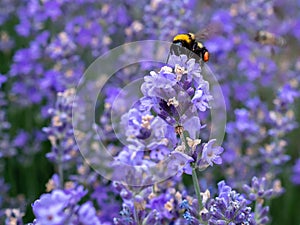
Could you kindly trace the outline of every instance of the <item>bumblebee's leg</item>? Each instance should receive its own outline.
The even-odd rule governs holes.
[[[189,56],[188,57],[188,59],[191,59],[193,56],[193,52],[187,49],[185,49],[185,55]]]
[[[168,64],[169,58],[171,53],[171,49],[168,54],[167,59],[165,64]]]
[[[193,54],[194,52],[193,58],[195,58],[197,60],[201,60],[202,58],[201,53],[201,49],[198,44],[198,42],[195,42],[193,46]]]
[[[171,47],[170,45],[170,49],[167,59],[166,64],[168,63],[170,55],[173,54],[174,54],[178,56],[181,54],[182,54],[180,49],[184,48],[182,47],[181,43],[172,43]]]
[[[171,44],[169,52],[167,57],[166,64],[168,64],[169,60],[171,54],[175,54],[175,48],[174,50],[175,46],[174,44]]]

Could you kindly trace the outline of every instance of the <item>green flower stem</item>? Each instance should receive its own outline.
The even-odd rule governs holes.
[[[202,205],[202,198],[200,192],[200,188],[198,180],[196,168],[193,168],[192,172],[192,176],[194,188],[196,193],[198,202],[199,210],[201,210],[203,206]]]
[[[189,148],[186,138],[187,137],[185,132],[184,131],[181,135],[180,133],[180,138],[183,143],[184,143],[185,147],[185,153],[188,154],[189,152]]]
[[[192,177],[193,183],[197,198],[198,202],[199,210],[200,212],[203,207],[202,204],[202,198],[200,192],[201,192],[200,189],[199,183],[197,175],[197,167],[192,165]],[[179,135],[181,140],[184,144],[185,146],[185,153],[189,155],[191,153],[191,149],[188,144],[187,142],[187,138],[189,135],[187,131],[183,131],[183,133]],[[200,217],[199,219],[201,219]]]
[[[61,149],[59,147],[58,151],[59,149],[59,161],[57,165],[58,174],[60,179],[59,178],[60,184],[60,186],[63,190],[64,184],[64,174],[63,161],[63,157]]]
[[[138,217],[138,210],[134,201],[134,219],[137,225],[141,225],[141,224]]]
[[[58,170],[60,181],[60,185],[63,190],[64,182],[64,176],[62,163],[60,162],[58,166]]]
[[[259,203],[257,199],[255,202],[255,206],[254,215],[255,221],[256,223],[259,219],[259,215],[258,210]]]

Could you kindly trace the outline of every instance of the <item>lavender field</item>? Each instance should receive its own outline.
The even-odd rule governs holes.
[[[300,219],[300,100],[300,0],[222,0],[150,0],[146,1],[132,0],[0,0],[0,224],[9,225],[245,225],[300,225]]]

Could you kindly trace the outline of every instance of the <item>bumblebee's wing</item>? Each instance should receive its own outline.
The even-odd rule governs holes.
[[[165,65],[166,64],[168,64],[170,55],[171,54],[170,51],[169,51]]]
[[[212,78],[215,78],[216,79],[214,74],[213,72],[207,64],[206,62],[202,62],[201,60],[201,71],[202,69],[201,73],[204,79],[205,80],[210,81],[208,82],[212,81]]]
[[[211,107],[211,121],[212,121],[210,129],[211,129],[210,134],[210,138],[208,139],[216,139],[217,143],[221,145],[225,134],[226,122],[226,109],[225,98],[223,94],[222,89],[220,85],[216,75],[215,75],[207,64],[208,63],[204,63],[201,67],[202,71],[201,73],[204,79],[205,80],[209,82],[209,86],[210,94],[212,95],[213,99],[213,100],[209,102],[209,103]]]
[[[208,39],[215,35],[220,34],[222,31],[222,25],[219,23],[212,23],[210,24],[205,28],[201,30],[195,34],[195,38],[199,40],[203,40]]]

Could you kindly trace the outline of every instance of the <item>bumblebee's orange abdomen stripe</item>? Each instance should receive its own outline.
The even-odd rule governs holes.
[[[174,41],[185,41],[189,44],[190,44],[192,40],[190,36],[191,35],[185,34],[179,34],[175,36],[173,40]]]

